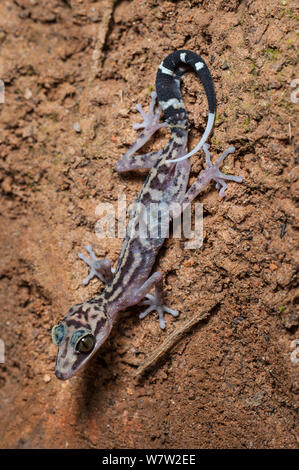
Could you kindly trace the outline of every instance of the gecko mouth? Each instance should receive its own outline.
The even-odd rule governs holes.
[[[58,379],[62,380],[66,380],[71,377],[69,374],[70,373],[64,373],[60,371],[55,369],[55,374]]]
[[[70,367],[67,363],[63,364],[63,367],[59,367],[56,363],[55,370],[55,374],[57,378],[61,380],[65,380],[69,379],[81,369],[84,365],[97,351],[101,345],[100,343],[97,348],[95,347],[91,354],[85,355],[81,354],[77,357],[75,361]]]
[[[68,360],[66,360],[63,364],[59,366],[59,361],[57,361],[55,368],[55,374],[58,379],[62,380],[66,380],[70,378],[81,369],[84,365],[97,351],[103,342],[103,341],[99,343],[101,344],[96,345],[93,350],[90,354],[86,354],[82,353],[78,355],[73,363],[74,364],[69,364]]]

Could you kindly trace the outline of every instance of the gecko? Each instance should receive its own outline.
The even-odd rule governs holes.
[[[52,340],[58,347],[55,369],[55,373],[58,379],[67,380],[77,373],[98,350],[108,337],[118,317],[120,312],[140,303],[147,307],[138,317],[143,318],[155,310],[158,314],[161,328],[165,328],[164,314],[168,313],[174,317],[178,317],[179,313],[163,304],[163,275],[158,271],[151,273],[159,250],[164,242],[163,234],[158,230],[153,237],[147,234],[140,235],[142,222],[148,215],[152,204],[168,206],[176,202],[181,207],[186,207],[213,179],[221,197],[225,197],[226,181],[242,182],[242,177],[222,173],[219,167],[228,154],[233,153],[235,149],[231,147],[222,153],[214,165],[211,161],[209,147],[206,141],[213,127],[216,109],[216,98],[212,77],[207,65],[201,56],[188,50],[177,50],[166,57],[159,66],[156,77],[156,91],[151,93],[151,101],[147,115],[140,105],[136,105],[137,110],[142,114],[143,122],[132,127],[142,130],[136,141],[115,165],[115,171],[120,172],[142,169],[150,170],[129,217],[126,233],[115,270],[108,259],[98,260],[91,247],[86,246],[90,259],[80,253],[79,257],[89,265],[92,270],[82,284],[87,284],[92,277],[96,276],[105,283],[104,290],[92,298],[71,307],[62,321],[52,328]],[[180,88],[181,76],[191,68],[203,83],[209,110],[207,124],[203,135],[198,145],[188,153],[188,116],[182,97]],[[134,155],[151,137],[157,130],[166,126],[171,134],[169,140],[165,148],[142,155]],[[190,170],[190,156],[204,148],[206,167],[191,186],[187,189]],[[163,217],[157,217],[154,226],[159,229],[163,223]],[[159,121],[162,111],[165,119],[163,123]],[[172,219],[180,214],[175,213]]]

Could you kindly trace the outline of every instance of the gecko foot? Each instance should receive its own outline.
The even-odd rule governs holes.
[[[168,313],[172,315],[173,317],[177,317],[179,314],[179,312],[168,307],[160,303],[160,300],[159,295],[155,295],[147,294],[146,296],[146,300],[142,301],[142,305],[148,305],[147,309],[139,315],[139,318],[142,319],[146,317],[150,312],[154,311],[154,310],[158,312],[160,323],[161,328],[164,329],[165,327],[164,313]]]
[[[132,125],[135,130],[143,129],[142,131],[134,143],[129,149],[117,163],[115,167],[116,171],[123,171],[122,168],[123,165],[127,165],[127,160],[148,141],[155,132],[159,129],[168,126],[167,122],[159,123],[160,116],[162,111],[162,107],[158,106],[155,111],[157,96],[156,92],[151,92],[151,98],[152,100],[150,104],[148,113],[144,112],[141,105],[137,103],[136,107],[137,111],[142,115],[143,121],[142,123],[136,123]]]
[[[136,123],[132,125],[135,130],[142,129],[150,130],[155,129],[154,132],[158,129],[162,127],[166,127],[168,124],[165,122],[160,124],[159,121],[162,110],[161,106],[157,107],[156,111],[153,111],[156,105],[157,97],[157,93],[152,91],[151,96],[151,102],[149,108],[149,110],[147,114],[143,111],[142,106],[139,104],[136,105],[136,109],[141,115],[143,119],[143,123]]]
[[[219,168],[220,165],[229,154],[234,152],[236,148],[232,147],[228,148],[227,150],[223,152],[214,165],[211,162],[209,149],[210,145],[208,144],[204,144],[203,149],[205,153],[205,160],[207,168],[206,173],[208,177],[216,182],[216,189],[220,188],[219,193],[220,197],[225,197],[225,190],[227,186],[225,181],[232,181],[242,183],[242,177],[240,176],[228,175],[221,172]]]
[[[98,260],[90,245],[87,245],[86,248],[87,252],[90,254],[91,260],[81,253],[78,254],[78,257],[84,261],[91,269],[89,275],[82,281],[83,285],[87,285],[90,280],[95,276],[99,278],[102,282],[107,283],[111,281],[113,277],[113,274],[115,270],[111,268],[111,264],[108,259]]]

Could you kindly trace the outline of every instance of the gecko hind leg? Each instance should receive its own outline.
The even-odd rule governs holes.
[[[86,249],[90,256],[90,259],[81,253],[78,253],[78,257],[82,260],[91,268],[88,276],[82,281],[83,285],[87,285],[91,279],[95,276],[99,278],[102,282],[107,283],[111,281],[113,277],[114,270],[111,266],[111,262],[107,259],[98,260],[90,245],[86,245]]]
[[[115,166],[115,171],[127,171],[131,169],[144,168],[151,168],[158,158],[160,154],[161,150],[157,152],[152,152],[146,155],[135,157],[142,159],[139,165],[134,160],[132,167],[130,165],[132,155],[144,145],[158,129],[169,126],[166,122],[163,123],[159,123],[160,116],[162,111],[162,109],[159,105],[155,111],[154,109],[156,105],[157,95],[154,91],[151,95],[152,100],[150,104],[148,113],[146,114],[143,110],[141,105],[137,103],[136,108],[140,113],[143,119],[143,122],[134,124],[133,127],[135,130],[144,129],[137,138],[134,144],[129,149],[120,159]],[[151,158],[153,163],[149,164],[146,160],[146,158]]]
[[[139,314],[139,318],[142,319],[146,317],[149,313],[153,311],[157,311],[159,318],[161,328],[164,329],[165,327],[164,313],[168,313],[175,317],[179,316],[179,312],[168,307],[163,304],[163,277],[161,272],[155,272],[143,285],[137,292],[135,296],[146,299],[142,301],[142,305],[147,305],[146,310]],[[153,287],[155,288],[154,295],[149,294],[149,290]]]
[[[228,175],[223,173],[219,170],[219,166],[230,153],[234,153],[235,149],[233,146],[229,148],[223,152],[214,165],[211,162],[209,149],[210,145],[206,143],[203,147],[205,154],[205,159],[207,168],[210,168],[213,173],[212,177],[216,183],[216,189],[219,189],[221,187],[219,194],[221,197],[225,197],[225,190],[227,186],[225,180],[237,182],[242,182],[242,177],[240,176]]]
[[[232,181],[240,183],[243,181],[241,176],[228,175],[221,172],[219,168],[220,165],[227,156],[235,151],[235,147],[231,147],[224,151],[218,159],[214,165],[211,161],[209,149],[210,145],[204,144],[203,148],[205,155],[206,169],[201,173],[197,179],[193,184],[188,190],[184,198],[181,202],[182,205],[190,203],[207,185],[211,180],[214,180],[216,184],[216,189],[220,188],[219,193],[220,197],[225,197],[225,190],[227,186],[226,181]]]
[[[160,150],[141,155],[131,156],[127,158],[122,157],[115,165],[114,169],[118,172],[125,172],[140,169],[149,169],[153,167],[159,158],[163,150]]]

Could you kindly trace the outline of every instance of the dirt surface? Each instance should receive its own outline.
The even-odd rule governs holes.
[[[0,105],[1,268],[0,303],[1,337],[5,345],[5,363],[0,365],[0,440],[2,448],[284,448],[294,448],[299,444],[296,429],[299,387],[298,368],[290,343],[298,337],[298,293],[295,282],[299,219],[295,204],[298,199],[298,136],[296,132],[296,90],[290,86],[296,77],[297,21],[295,2],[284,0],[175,1],[3,0],[0,6],[0,77],[5,83],[5,102]],[[216,125],[210,142],[213,158],[232,144],[238,150],[226,160],[226,170],[244,178],[243,184],[229,183],[226,200],[220,200],[212,184],[199,200],[204,203],[204,243],[200,250],[186,250],[183,239],[168,239],[156,264],[165,277],[167,304],[182,313],[176,320],[167,315],[165,332],[161,330],[155,313],[140,322],[138,306],[125,313],[96,357],[74,378],[63,383],[53,375],[57,347],[51,343],[51,329],[65,314],[69,307],[94,295],[102,285],[95,279],[85,288],[81,282],[88,269],[76,256],[90,242],[99,257],[106,256],[116,263],[121,247],[121,239],[98,239],[95,233],[97,204],[107,202],[117,207],[118,194],[125,194],[129,204],[135,201],[145,177],[144,172],[118,175],[112,167],[137,136],[131,125],[141,120],[134,109],[137,101],[147,108],[157,69],[167,54],[181,47],[203,55],[214,78],[218,104]],[[201,82],[191,73],[184,77],[183,95],[190,117],[190,149],[198,142],[205,126],[208,110]],[[210,311],[210,316],[186,335],[148,375],[134,380],[134,371],[171,333],[200,311]],[[143,151],[161,147],[167,140],[167,133],[161,131]],[[203,168],[202,154],[193,156],[191,182]]]

